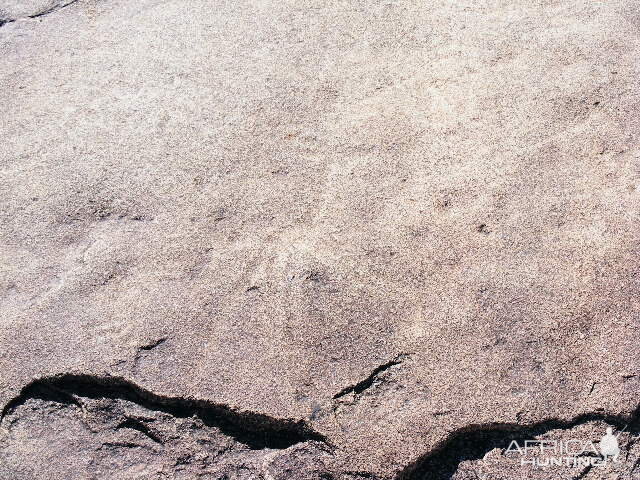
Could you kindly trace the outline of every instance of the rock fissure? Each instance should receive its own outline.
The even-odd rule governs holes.
[[[155,394],[123,378],[68,374],[35,380],[22,389],[21,393],[6,404],[0,417],[0,422],[4,421],[5,417],[31,398],[35,398],[80,406],[75,397],[114,399],[128,400],[151,410],[160,411],[179,418],[198,417],[205,425],[216,427],[223,433],[252,449],[284,449],[299,443],[312,440],[328,444],[324,437],[313,430],[302,420],[280,419],[257,413],[237,411],[225,405],[202,400],[179,397],[172,397]],[[158,443],[162,443],[144,423],[132,419],[120,426],[139,430]]]
[[[399,354],[392,360],[375,368],[371,373],[371,374],[361,381],[355,384],[346,387],[332,397],[336,400],[352,393],[357,395],[363,392],[372,386],[379,378],[381,373],[385,372],[392,367],[400,364],[409,356],[406,354]]]
[[[481,425],[470,425],[452,432],[439,444],[406,467],[397,476],[397,480],[441,480],[450,479],[462,461],[482,459],[486,453],[496,448],[506,448],[513,439],[520,442],[529,439],[533,439],[552,430],[567,430],[589,422],[602,421],[621,430],[625,428],[632,435],[640,435],[640,405],[629,417],[599,413],[589,413],[581,415],[571,420],[551,419],[528,425],[523,425],[508,423],[500,423]]]
[[[34,19],[46,16],[52,13],[67,7],[77,2],[79,0],[71,0],[59,4],[55,4],[55,3],[48,8],[44,10],[34,13],[15,18],[10,18],[0,19],[0,27],[5,25],[16,21],[22,19]]]
[[[223,433],[252,449],[285,449],[305,441],[319,441],[332,451],[330,442],[304,422],[287,419],[278,419],[257,413],[236,411],[225,405],[203,400],[157,395],[121,377],[105,377],[86,375],[67,374],[35,380],[23,388],[20,394],[6,404],[0,417],[0,423],[19,407],[31,399],[38,399],[73,406],[83,410],[82,398],[97,400],[125,400],[143,407],[179,418],[197,417],[204,425],[216,427]],[[486,453],[496,448],[505,448],[513,440],[521,442],[527,439],[534,439],[553,430],[568,430],[589,422],[601,421],[637,437],[640,432],[640,405],[631,416],[613,415],[598,412],[583,414],[571,420],[551,419],[528,425],[505,423],[466,426],[450,433],[444,440],[398,473],[396,480],[451,479],[462,461],[482,459]],[[147,424],[156,420],[128,414],[125,419],[116,425],[115,430],[128,429],[138,431],[161,447],[166,442]],[[366,380],[350,387],[349,392],[362,392],[381,372],[403,361],[400,355],[392,361],[378,367]],[[121,448],[144,448],[141,444],[128,441],[107,441],[102,446]],[[356,475],[362,478],[377,478],[373,473],[362,471],[344,471],[343,475]],[[574,478],[583,478],[591,470],[587,467]],[[630,440],[626,448],[631,448],[635,440]]]
[[[164,443],[162,439],[151,430],[144,422],[137,419],[131,417],[127,417],[127,419],[119,424],[116,429],[126,428],[138,431],[156,443],[160,444]]]

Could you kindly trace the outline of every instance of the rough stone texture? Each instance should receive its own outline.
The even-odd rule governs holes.
[[[75,3],[0,0],[0,266],[0,405],[4,406],[0,435],[0,478],[291,478],[532,478],[640,478],[637,443],[640,382],[640,85],[640,2],[632,0],[590,1],[237,1],[79,0]],[[588,470],[522,470],[517,460],[504,452],[512,435],[601,438],[606,424],[620,430],[631,423],[620,437],[623,463]],[[280,443],[250,440],[274,429],[288,432]],[[232,433],[219,425],[232,417]]]
[[[53,478],[75,479],[94,478],[125,479],[135,478],[206,479],[235,478],[320,479],[326,470],[322,461],[329,451],[324,440],[312,432],[296,429],[297,425],[265,424],[265,419],[255,415],[237,415],[215,405],[190,403],[180,399],[160,398],[138,389],[124,381],[98,382],[89,378],[75,377],[60,379],[51,383],[39,382],[30,386],[27,392],[6,411],[4,417],[7,435],[1,441],[0,459],[13,480],[43,478],[43,466],[48,465]]]
[[[35,18],[49,14],[57,10],[73,3],[78,0],[3,0],[0,4],[0,26],[5,23],[11,22],[25,18]]]

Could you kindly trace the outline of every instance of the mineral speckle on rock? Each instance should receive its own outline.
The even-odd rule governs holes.
[[[0,479],[410,479],[640,479],[638,452],[640,389],[640,3],[634,0],[588,1],[342,1],[0,0],[0,409]],[[508,451],[512,442],[593,442],[595,450],[556,455],[546,450]],[[610,427],[621,451],[615,460],[603,457],[600,442]],[[568,456],[579,461],[541,465]]]

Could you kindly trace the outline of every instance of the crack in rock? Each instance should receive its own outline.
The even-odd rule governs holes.
[[[211,475],[230,475],[244,468],[257,478],[272,467],[279,469],[282,464],[292,473],[291,479],[306,478],[320,479],[329,478],[381,478],[370,472],[358,470],[344,470],[339,475],[324,463],[323,456],[335,454],[333,446],[304,422],[270,417],[262,414],[236,411],[225,405],[182,397],[172,397],[155,394],[123,378],[65,374],[36,380],[24,387],[21,392],[4,407],[0,419],[5,434],[0,439],[0,454],[9,447],[22,451],[24,440],[46,437],[45,446],[55,438],[58,446],[55,454],[45,447],[46,455],[91,457],[90,464],[102,469],[116,461],[139,465],[153,464],[153,468]],[[435,480],[468,478],[465,474],[478,475],[468,467],[494,449],[503,449],[514,440],[521,442],[539,437],[555,430],[568,430],[594,422],[604,422],[637,437],[640,432],[640,405],[631,416],[611,415],[595,412],[582,415],[571,420],[549,419],[535,424],[499,423],[466,426],[449,434],[446,439],[398,473],[397,480]],[[404,357],[399,355],[392,361],[378,367],[363,381],[348,388],[350,392],[362,392],[385,370],[401,362]],[[590,468],[574,473],[572,478],[584,478]],[[635,439],[631,438],[626,442],[627,458]],[[72,442],[80,437],[80,444]],[[0,460],[0,476],[3,471]]]
[[[399,354],[392,360],[375,368],[371,373],[371,374],[361,381],[355,384],[346,387],[332,397],[336,400],[352,393],[356,395],[360,394],[371,387],[379,378],[382,373],[394,366],[402,363],[409,355],[407,354]]]
[[[144,422],[132,417],[127,417],[125,420],[116,426],[116,430],[127,428],[138,431],[150,439],[154,442],[160,444],[164,443],[162,439],[157,435],[151,431],[151,430]]]
[[[63,478],[69,480],[99,479],[128,480],[133,478],[216,479],[231,478],[241,480],[272,477],[272,472],[278,472],[278,480],[318,480],[331,477],[329,465],[335,450],[322,436],[301,420],[281,419],[253,412],[235,410],[226,405],[180,396],[157,395],[121,377],[64,374],[33,381],[5,406],[0,417],[0,479],[27,480],[34,478]]]
[[[155,353],[155,349],[162,349],[162,347],[167,345],[168,337],[162,337],[145,345],[137,347],[135,355],[133,359],[133,367],[134,371],[139,370],[141,362],[153,353]]]
[[[305,441],[316,441],[328,444],[324,437],[312,429],[303,420],[278,419],[259,413],[236,411],[225,405],[203,400],[157,395],[123,378],[65,374],[36,380],[24,387],[19,395],[7,403],[0,417],[0,423],[18,407],[33,398],[54,401],[58,403],[80,405],[77,398],[82,397],[97,399],[126,400],[150,410],[163,412],[178,418],[198,417],[204,425],[216,427],[224,434],[253,449],[284,449]],[[130,428],[135,424],[130,422],[123,426]]]
[[[3,18],[0,17],[0,27],[1,27],[9,23],[12,23],[18,20],[27,18],[30,19],[40,18],[67,7],[77,2],[79,0],[71,0],[64,2],[53,2],[53,4],[43,10],[26,15],[13,17],[11,16]]]
[[[155,341],[146,345],[139,347],[139,351],[149,351],[161,345],[168,340],[167,339],[166,337],[162,337]]]
[[[568,430],[589,422],[602,421],[621,430],[625,428],[629,434],[640,435],[640,405],[631,416],[611,415],[599,413],[589,413],[581,415],[571,420],[551,419],[528,425],[523,425],[508,423],[500,423],[481,425],[469,425],[451,433],[439,444],[406,467],[397,476],[397,480],[447,480],[452,479],[462,461],[482,459],[490,451],[496,448],[506,448],[514,439],[521,444],[528,439],[533,439],[552,430]]]

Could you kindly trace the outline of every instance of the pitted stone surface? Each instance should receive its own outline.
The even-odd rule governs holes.
[[[265,458],[234,446],[235,468],[247,461],[246,479],[268,467],[269,476],[296,470],[325,478],[416,478],[440,450],[465,432],[526,428],[552,421],[569,430],[594,421],[591,435],[601,435],[601,427],[633,422],[640,402],[640,87],[640,3],[634,0],[591,1],[268,1],[86,0],[46,3],[0,1],[0,139],[0,406],[10,405],[31,383],[78,375],[91,379],[117,378],[161,398],[191,399],[304,425],[324,438],[287,446],[303,453]],[[114,478],[122,465],[110,462],[106,447],[93,457],[76,448],[68,457],[76,463],[35,462],[40,471],[18,470],[36,449],[34,436],[54,435],[52,459],[75,446],[103,445],[103,437],[81,425],[81,408],[71,402],[27,398],[3,417],[0,433],[0,479],[23,474],[62,479],[69,467],[81,478]],[[152,464],[173,479],[178,453],[193,437],[171,451],[153,446],[129,458],[125,478],[148,478]],[[494,468],[447,450],[450,467],[437,475],[496,475],[514,459],[497,459]],[[199,474],[224,475],[228,457],[219,466],[198,464]],[[628,459],[615,471],[632,479],[637,465]],[[558,476],[523,472],[537,479]],[[218,446],[229,440],[212,433]],[[632,444],[638,429],[625,432]]]

